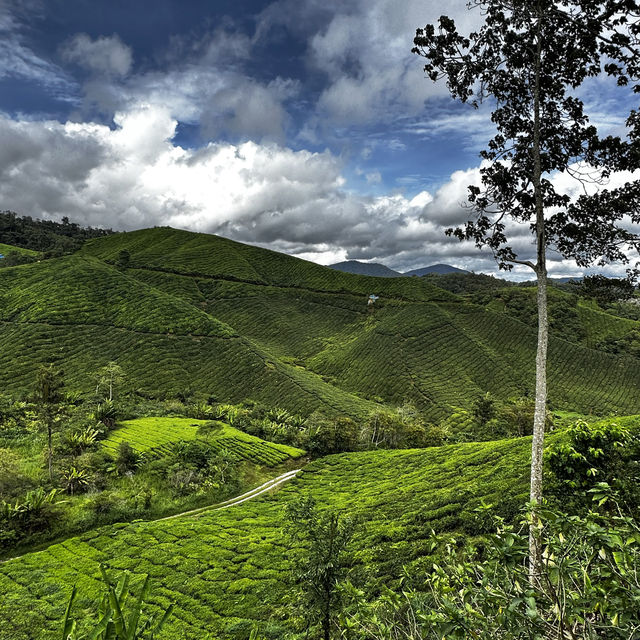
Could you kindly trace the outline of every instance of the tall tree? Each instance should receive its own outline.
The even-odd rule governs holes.
[[[41,421],[47,430],[48,440],[48,468],[50,481],[53,479],[52,464],[53,455],[52,438],[54,426],[60,417],[60,406],[63,399],[63,388],[64,384],[62,372],[54,368],[53,364],[40,366],[37,375],[37,381],[35,395],[35,400]]]
[[[288,525],[287,532],[292,542],[297,545],[302,543],[303,547],[294,553],[293,572],[297,587],[296,600],[304,609],[304,614],[307,621],[307,634],[311,623],[318,621],[322,627],[322,640],[330,640],[332,623],[339,599],[338,586],[346,573],[347,547],[354,533],[356,522],[351,518],[330,510],[321,513],[312,497],[303,497],[299,501],[287,504],[285,514]]]
[[[446,232],[492,251],[500,267],[509,271],[516,263],[533,269],[537,280],[538,335],[530,501],[539,503],[542,496],[542,460],[547,394],[548,313],[547,308],[547,252],[552,249],[581,266],[619,261],[627,264],[629,251],[640,249],[640,240],[627,223],[640,223],[640,182],[633,182],[608,190],[605,183],[613,171],[639,167],[640,115],[632,111],[627,121],[630,132],[626,139],[615,137],[602,138],[588,116],[578,89],[594,77],[607,77],[625,93],[640,92],[638,0],[471,0],[470,7],[481,10],[485,24],[467,36],[459,34],[452,19],[443,15],[438,22],[417,30],[413,52],[426,58],[425,72],[432,81],[445,79],[452,97],[477,108],[484,99],[492,101],[492,119],[497,131],[482,152],[481,185],[469,186],[469,204],[474,216],[464,225]],[[583,184],[586,193],[575,201],[554,186],[553,175],[565,172]],[[535,257],[523,255],[509,238],[521,224],[530,229],[535,245]],[[530,572],[533,580],[540,562],[540,549],[533,522],[530,535]]]
[[[112,403],[117,386],[122,383],[125,377],[121,367],[115,361],[110,361],[97,372],[96,395],[99,395],[101,389],[105,388],[104,399]]]

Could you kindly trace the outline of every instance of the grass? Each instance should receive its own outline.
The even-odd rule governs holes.
[[[107,439],[103,440],[103,446],[111,455],[116,455],[120,443],[126,441],[138,452],[153,457],[163,456],[178,442],[205,438],[221,450],[227,450],[234,458],[274,467],[290,458],[297,458],[304,455],[305,451],[289,446],[265,441],[240,431],[222,422],[217,421],[197,420],[188,418],[148,417],[119,422],[118,428],[110,432]],[[210,435],[204,435],[198,430],[206,425],[213,425]]]
[[[23,255],[32,256],[34,257],[38,255],[38,252],[32,250],[19,247],[2,243],[0,243],[0,254],[5,255],[5,256],[12,252],[18,253]]]
[[[131,570],[137,583],[148,573],[155,584],[150,607],[157,611],[175,602],[175,614],[160,637],[164,639],[246,638],[254,622],[261,623],[261,631],[275,638],[282,636],[288,621],[277,608],[287,589],[288,552],[282,532],[284,504],[303,495],[313,495],[320,505],[344,510],[359,517],[363,524],[356,543],[356,571],[366,571],[368,581],[395,582],[403,573],[403,566],[419,573],[427,553],[431,528],[440,531],[460,529],[473,520],[473,509],[483,501],[498,503],[511,510],[527,494],[529,438],[490,443],[475,443],[422,450],[368,452],[331,456],[308,465],[297,479],[287,484],[273,497],[260,498],[230,509],[154,523],[141,522],[102,528],[0,565],[0,587],[5,595],[0,604],[0,628],[13,630],[6,640],[47,639],[57,637],[61,618],[71,586],[76,583],[83,598],[78,607],[92,611],[100,589],[98,566],[101,561],[114,571]]]

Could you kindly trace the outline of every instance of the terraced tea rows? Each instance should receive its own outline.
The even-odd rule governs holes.
[[[35,251],[28,249],[11,245],[0,243],[0,255],[6,255],[13,252],[34,257],[39,254]]]
[[[103,442],[104,449],[115,455],[121,442],[126,441],[137,451],[146,454],[148,458],[160,457],[171,453],[178,442],[193,440],[206,437],[208,444],[218,452],[226,451],[237,460],[244,460],[269,466],[275,466],[290,458],[297,458],[303,455],[304,451],[290,446],[268,442],[240,431],[221,422],[214,423],[217,427],[209,437],[198,435],[199,428],[213,421],[179,418],[157,417],[123,421]]]
[[[187,305],[116,270],[95,259],[70,256],[69,257],[6,269],[0,282],[0,320],[18,323],[35,323],[59,325],[91,325],[119,327],[144,333],[155,333],[206,336],[229,338],[236,334],[231,328],[194,307]]]
[[[320,505],[347,510],[364,522],[357,538],[356,566],[372,568],[367,580],[393,581],[402,575],[405,565],[417,574],[428,550],[430,530],[444,531],[458,528],[473,520],[473,509],[483,500],[510,511],[527,495],[529,438],[491,443],[475,443],[423,450],[371,452],[331,456],[306,466],[298,478],[285,485],[274,498],[260,498],[226,510],[156,522],[106,527],[0,565],[0,588],[5,596],[0,602],[0,629],[11,630],[2,640],[45,640],[59,637],[59,623],[71,586],[76,583],[81,597],[77,610],[94,611],[94,602],[100,592],[98,564],[103,561],[111,570],[130,570],[135,574],[134,587],[149,573],[155,584],[150,609],[158,612],[174,602],[176,611],[159,639],[201,640],[221,637],[246,638],[255,620],[261,623],[261,632],[272,638],[281,638],[288,623],[276,607],[287,588],[288,551],[282,532],[282,509],[286,503],[303,495],[313,495]]]
[[[158,417],[149,417],[120,422],[115,430],[111,431],[103,442],[103,446],[112,452],[117,451],[119,444],[124,441],[128,442],[134,450],[140,453],[169,444],[196,439],[198,435],[198,429],[209,421],[186,418]],[[217,421],[221,434],[227,426]]]
[[[450,414],[454,407],[469,407],[473,400],[489,390],[496,398],[506,399],[533,392],[536,331],[508,316],[465,303],[411,303],[395,299],[383,299],[373,314],[367,312],[365,298],[353,295],[308,292],[242,283],[233,283],[140,270],[135,274],[167,291],[183,289],[194,302],[257,343],[276,357],[319,374],[335,387],[370,398],[396,404],[411,400],[420,406],[432,420],[438,421]],[[603,414],[618,404],[618,411],[632,412],[640,410],[640,367],[635,361],[627,362],[621,371],[617,359],[552,337],[551,367],[556,375],[550,391],[554,405]],[[591,380],[588,371],[607,371],[604,382],[597,377]],[[585,318],[590,321],[606,314],[586,312]],[[618,326],[614,317],[608,327],[614,332]],[[572,366],[575,362],[583,363],[581,368]]]
[[[119,251],[126,250],[130,253],[130,266],[181,274],[247,282],[330,292],[349,292],[367,296],[375,292],[382,296],[416,300],[454,300],[452,295],[420,278],[396,278],[392,284],[387,279],[356,275],[338,271],[286,255],[240,243],[216,236],[194,233],[167,228],[155,228],[123,234],[117,234],[88,242],[81,253],[114,262],[118,260]]]
[[[53,361],[64,367],[68,388],[90,391],[96,371],[114,359],[125,371],[127,390],[149,395],[176,395],[186,389],[221,401],[238,402],[251,398],[307,415],[315,410],[363,417],[383,403],[398,405],[409,399],[418,405],[433,423],[446,418],[456,407],[467,408],[486,391],[503,400],[533,391],[536,329],[507,315],[471,304],[418,278],[368,278],[340,272],[273,252],[215,237],[163,228],[108,236],[88,243],[79,255],[5,270],[0,285],[0,381],[8,392],[29,392],[39,363]],[[550,398],[556,407],[597,414],[640,411],[640,361],[615,357],[552,337],[550,356]],[[577,305],[590,340],[622,330],[630,321],[615,321]],[[122,249],[129,251],[131,268],[119,270],[101,260],[117,261]],[[367,294],[375,292],[381,296],[372,314],[366,309]]]

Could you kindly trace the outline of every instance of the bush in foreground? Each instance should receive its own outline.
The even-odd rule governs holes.
[[[528,547],[527,529],[518,530],[504,524],[483,544],[462,543],[453,537],[432,539],[433,553],[440,552],[443,560],[434,564],[421,590],[386,591],[373,602],[367,601],[363,592],[349,585],[344,590],[351,603],[345,608],[340,625],[341,636],[350,640],[388,640],[392,639],[421,640],[465,639],[490,640],[560,639],[564,640],[629,639],[640,636],[640,522],[616,508],[609,486],[603,483],[591,491],[595,507],[583,515],[572,515],[544,507],[538,509],[538,536],[542,545],[542,569],[533,585],[529,580],[527,563]],[[530,512],[523,525],[532,521]]]

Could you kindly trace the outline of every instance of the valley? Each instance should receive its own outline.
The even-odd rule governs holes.
[[[0,446],[26,486],[58,491],[44,511],[56,514],[56,523],[4,536],[0,614],[3,640],[58,638],[71,587],[79,589],[74,608],[87,630],[101,589],[100,564],[114,574],[131,571],[133,591],[147,575],[154,585],[145,610],[150,615],[174,606],[159,638],[248,638],[255,628],[264,639],[302,633],[291,599],[293,562],[306,548],[292,537],[287,511],[301,499],[312,499],[321,513],[347,514],[359,523],[345,569],[350,580],[372,593],[402,584],[416,589],[434,559],[433,535],[455,534],[472,539],[491,533],[494,517],[515,523],[528,495],[532,402],[536,342],[534,290],[496,281],[479,291],[474,274],[387,278],[354,275],[217,237],[161,227],[88,240],[76,253],[2,269],[0,289],[0,374],[5,402],[0,409]],[[549,444],[563,443],[567,426],[582,418],[595,432],[620,423],[635,434],[640,424],[640,358],[611,352],[609,346],[639,330],[631,306],[626,315],[559,287],[551,290]],[[63,373],[67,405],[54,439],[54,478],[46,479],[37,403],[32,398],[40,366],[50,363]],[[7,484],[7,504],[24,499],[18,487]],[[366,304],[370,293],[379,296],[374,305]]]

